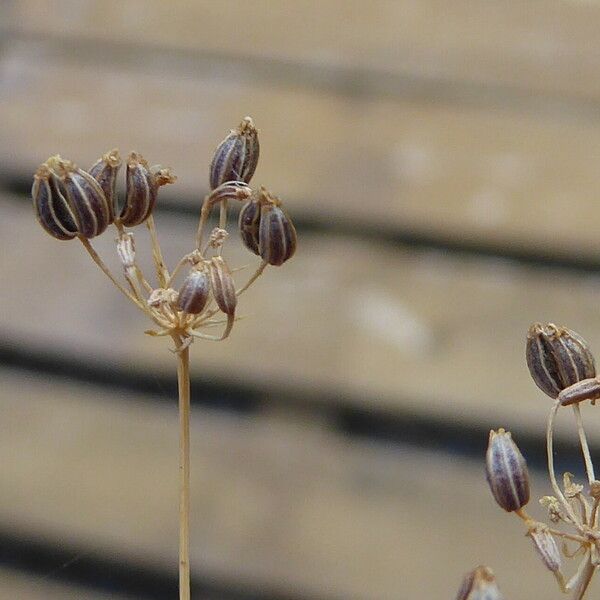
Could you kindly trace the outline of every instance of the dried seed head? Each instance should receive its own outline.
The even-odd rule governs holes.
[[[256,255],[260,255],[259,248],[259,228],[261,209],[258,200],[254,199],[247,202],[242,208],[239,215],[239,227],[242,241],[247,248]]]
[[[242,181],[248,183],[255,172],[259,156],[259,148],[258,133],[251,118],[246,116],[237,129],[232,131],[219,145],[216,150],[210,166],[210,185],[213,190],[225,182],[232,181]]]
[[[133,269],[135,265],[135,246],[133,233],[129,232],[123,232],[117,240],[117,253],[122,264],[125,270]]]
[[[210,263],[210,277],[213,296],[220,310],[227,315],[233,316],[237,303],[237,297],[233,278],[229,269],[222,257],[213,257]]]
[[[558,547],[554,538],[550,533],[547,526],[541,523],[538,523],[530,528],[527,534],[532,540],[535,549],[545,566],[552,572],[557,572],[561,569],[562,561]]]
[[[45,162],[39,167],[34,176],[34,182],[32,188],[33,203],[37,219],[43,228],[53,237],[60,240],[70,240],[77,236],[78,230],[75,217],[69,205],[60,181]]]
[[[261,207],[259,230],[259,253],[262,259],[272,265],[279,266],[292,257],[296,249],[297,241],[296,232],[292,222],[281,207],[281,202],[276,198],[272,196],[264,188],[260,190],[259,200]]]
[[[139,153],[131,152],[127,160],[126,187],[126,201],[120,216],[120,220],[124,226],[135,226],[144,222],[152,213],[156,202],[158,189],[162,185],[173,183],[176,179],[169,169],[160,169],[154,174],[150,169],[146,160]]]
[[[122,163],[118,149],[113,149],[102,156],[88,171],[93,178],[98,182],[103,191],[108,203],[110,213],[109,222],[113,222],[115,214],[117,209],[116,205],[117,201],[116,186],[117,176]]]
[[[490,568],[483,566],[479,566],[465,576],[455,600],[504,600],[498,588],[494,574]]]
[[[530,328],[527,336],[526,351],[526,360],[533,380],[540,389],[552,398],[556,398],[562,390],[579,381],[595,377],[596,373],[594,359],[585,340],[575,332],[564,327],[558,327],[552,323],[545,325],[535,323]]]
[[[206,305],[210,294],[210,285],[209,278],[204,268],[196,268],[191,270],[180,288],[178,298],[178,307],[183,311],[190,314],[200,314]]]
[[[486,455],[486,471],[488,483],[495,499],[502,508],[509,512],[520,509],[528,503],[530,495],[528,469],[524,458],[512,439],[511,434],[503,429],[496,431],[490,431],[488,448]]]
[[[102,189],[96,180],[88,173],[79,168],[70,161],[57,159],[54,163],[68,201],[76,220],[79,234],[87,239],[92,238],[104,232],[109,225],[111,210]]]

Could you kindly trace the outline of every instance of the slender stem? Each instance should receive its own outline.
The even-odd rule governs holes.
[[[201,248],[204,228],[210,214],[210,210],[211,208],[209,200],[209,195],[206,195],[203,202],[201,210],[200,218],[196,235],[196,247],[198,250]]]
[[[143,306],[129,291],[125,289],[123,285],[118,282],[112,274],[104,262],[100,257],[92,246],[88,239],[79,235],[79,239],[86,250],[92,259],[96,264],[119,290],[130,300],[139,307],[146,312]]]
[[[557,412],[561,402],[557,400],[553,406],[550,412],[547,425],[547,456],[548,470],[551,484],[556,496],[563,506],[568,515],[572,520],[574,525],[581,531],[581,526],[580,521],[577,517],[571,506],[563,494],[557,482],[554,467],[554,461],[553,456],[554,452],[553,447],[553,434],[554,424]]]
[[[157,234],[155,223],[152,215],[150,215],[146,222],[147,227],[150,233],[153,255],[154,262],[157,276],[160,287],[165,288],[167,280],[169,279],[169,274],[164,261]]]
[[[179,409],[179,424],[180,428],[179,447],[179,472],[180,476],[179,483],[179,600],[190,600],[190,575],[189,542],[190,492],[190,390],[189,363],[189,346],[182,341],[181,337],[175,334],[173,339],[178,349],[178,371]]]
[[[266,261],[262,261],[261,263],[255,272],[242,288],[236,291],[236,295],[239,296],[244,292],[261,276],[268,264]]]
[[[575,417],[580,443],[583,455],[589,484],[591,485],[595,479],[594,466],[591,457],[586,435],[584,428],[579,404],[575,404],[572,406]]]

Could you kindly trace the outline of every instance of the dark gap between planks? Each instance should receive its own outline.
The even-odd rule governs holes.
[[[170,570],[152,567],[118,556],[101,555],[89,547],[72,545],[66,542],[31,537],[22,532],[13,530],[0,522],[0,565],[29,574],[35,577],[92,590],[139,600],[161,600],[177,598],[178,579],[176,569]],[[299,594],[289,595],[257,586],[240,586],[232,581],[217,580],[205,575],[199,575],[196,570],[192,579],[193,597],[202,600],[326,600]]]
[[[305,212],[293,215],[294,223],[299,233],[331,234],[358,239],[392,247],[399,247],[437,251],[458,257],[478,257],[513,261],[520,265],[543,269],[565,269],[576,273],[593,274],[600,273],[600,257],[596,259],[586,256],[557,254],[520,247],[515,241],[508,244],[447,238],[442,235],[429,234],[390,225],[391,221],[372,223],[349,219],[322,219],[320,215]],[[204,197],[204,192],[183,201],[181,195],[176,198],[168,196],[168,191],[161,198],[154,211],[158,215],[162,214],[198,220],[200,205],[197,199]],[[8,196],[0,194],[0,203],[7,202],[30,203],[30,194],[32,177],[24,177],[0,172],[0,191],[8,192]]]

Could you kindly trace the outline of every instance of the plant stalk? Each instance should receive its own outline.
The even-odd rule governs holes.
[[[179,336],[175,335],[173,337],[177,347],[178,366],[179,416],[180,433],[179,438],[179,569],[179,600],[190,600],[189,520],[190,516],[190,388],[189,365],[189,346],[184,344]]]

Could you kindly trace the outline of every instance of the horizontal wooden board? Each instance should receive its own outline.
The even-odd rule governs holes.
[[[352,2],[338,0],[322,3],[311,0],[273,2],[262,0],[249,4],[239,0],[217,2],[188,0],[172,5],[155,0],[126,2],[89,0],[76,2],[62,0],[51,7],[38,0],[15,2],[5,26],[21,32],[103,40],[113,43],[161,46],[259,59],[289,62],[289,70],[297,69],[296,64],[375,71],[382,79],[394,75],[407,78],[405,85],[416,84],[411,79],[440,82],[441,87],[474,85],[509,88],[583,98],[597,98],[600,93],[597,73],[600,50],[597,33],[600,22],[600,8],[593,2],[539,2],[456,0],[450,7],[444,0]],[[356,73],[350,82],[340,73],[340,84],[361,87],[361,75]],[[476,88],[468,91],[472,96],[483,93]]]
[[[123,596],[114,593],[106,594],[97,592],[87,589],[83,590],[78,587],[58,583],[49,578],[34,576],[28,573],[0,567],[0,597],[4,600],[80,600],[84,598],[88,600],[126,600]]]
[[[498,508],[490,497],[479,462],[472,463],[441,454],[422,453],[344,439],[308,422],[290,421],[281,413],[251,417],[235,417],[194,409],[192,417],[192,520],[191,551],[193,572],[257,589],[270,589],[273,597],[286,593],[305,598],[357,600],[453,597],[463,573],[481,562],[493,565],[508,598],[548,597],[554,593],[554,581],[534,555],[521,524]],[[98,555],[125,556],[151,566],[177,568],[177,418],[175,406],[127,394],[110,396],[91,386],[68,385],[3,371],[0,395],[0,451],[4,458],[0,476],[0,524],[91,548]],[[535,479],[536,494],[548,493],[548,483]],[[532,512],[541,517],[540,510],[532,501]],[[513,577],[526,569],[527,577]]]
[[[266,184],[287,199],[291,212],[299,217],[369,229],[414,234],[456,242],[595,260],[600,246],[594,228],[589,225],[598,212],[597,191],[600,187],[600,121],[562,119],[500,110],[487,111],[382,98],[345,97],[328,91],[253,81],[230,70],[197,70],[193,62],[161,61],[161,53],[124,54],[108,46],[89,58],[84,47],[61,49],[59,45],[14,40],[0,58],[0,127],[4,135],[0,151],[2,172],[27,177],[49,155],[58,152],[88,166],[110,147],[140,150],[152,163],[171,165],[180,176],[177,187],[165,192],[174,200],[197,203],[206,187],[208,164],[215,146],[243,115],[251,112],[261,130],[262,156],[255,183]]]
[[[301,235],[297,255],[281,268],[270,268],[239,303],[238,314],[247,317],[236,324],[230,339],[223,343],[197,342],[192,349],[192,364],[197,383],[214,377],[273,392],[282,389],[293,393],[300,403],[328,398],[336,402],[402,414],[409,413],[465,424],[513,427],[520,431],[541,433],[549,400],[532,384],[524,360],[524,338],[530,323],[539,319],[568,325],[589,339],[592,349],[600,350],[600,323],[598,317],[599,277],[554,270],[539,270],[497,260],[450,257],[440,252],[410,250],[336,236]],[[170,341],[142,335],[151,323],[119,294],[85,254],[78,242],[57,242],[45,234],[35,221],[28,200],[4,198],[0,228],[0,269],[6,284],[0,287],[0,329],[5,347],[24,348],[111,368],[173,377],[175,364]],[[192,250],[196,221],[160,217],[158,224],[167,262],[172,265],[181,255]],[[253,264],[255,257],[239,247],[234,234],[225,253],[232,267]],[[115,266],[114,233],[108,232],[97,240],[97,248]],[[143,227],[137,245],[139,259],[147,266],[149,256]],[[247,280],[251,267],[235,275],[239,283]]]

